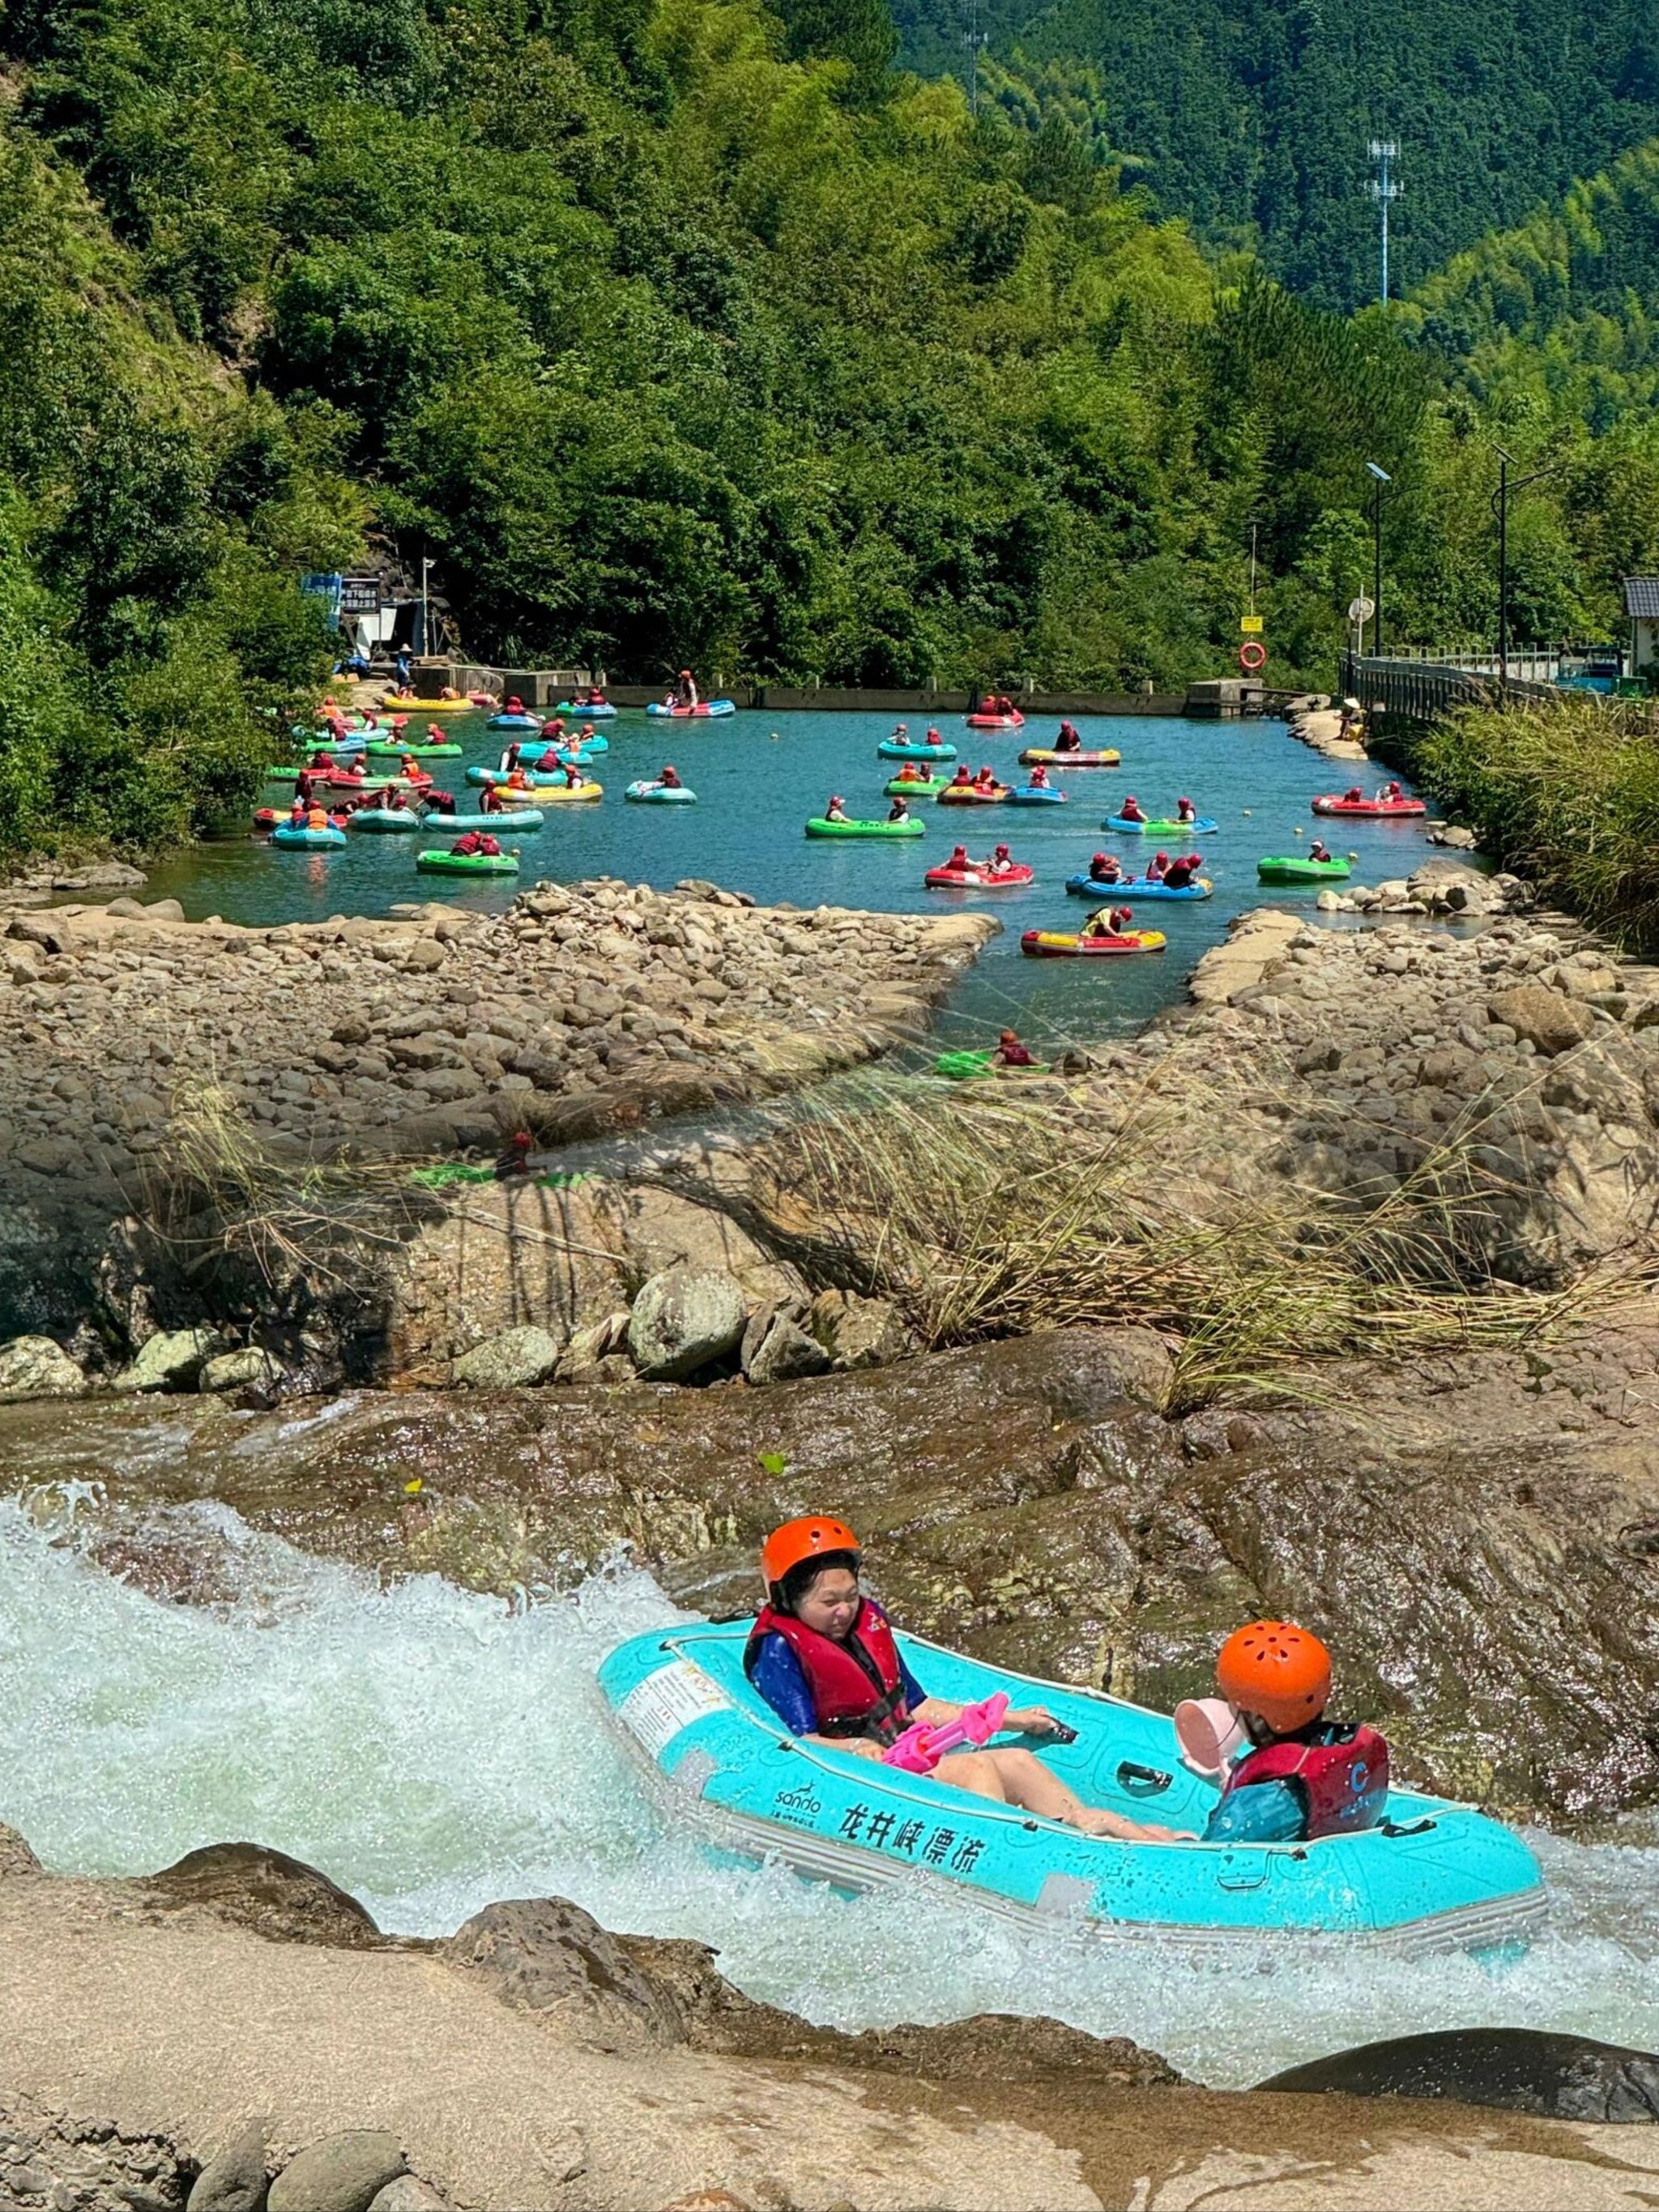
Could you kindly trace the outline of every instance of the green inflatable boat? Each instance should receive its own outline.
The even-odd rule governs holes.
[[[812,817],[806,822],[804,832],[808,838],[912,838],[924,836],[925,824],[915,817],[902,821],[857,819],[832,820],[826,817]]]
[[[1321,861],[1295,856],[1262,857],[1257,863],[1259,881],[1270,884],[1301,884],[1322,883],[1346,878],[1352,872],[1349,861],[1340,859]]]
[[[416,854],[416,869],[460,875],[488,876],[516,874],[520,867],[517,853],[460,854],[448,848],[427,848]]]

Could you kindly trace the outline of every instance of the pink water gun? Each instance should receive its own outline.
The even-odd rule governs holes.
[[[965,1744],[981,1747],[1000,1727],[1011,1700],[1006,1693],[996,1692],[980,1703],[964,1706],[956,1719],[938,1724],[914,1723],[884,1753],[884,1763],[921,1776],[931,1773],[945,1755]]]

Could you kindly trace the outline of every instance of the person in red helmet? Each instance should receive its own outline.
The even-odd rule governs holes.
[[[1122,881],[1122,867],[1116,855],[1097,851],[1092,855],[1087,873],[1091,880],[1109,886]]]
[[[1333,1724],[1323,1717],[1333,1685],[1330,1654],[1319,1638],[1291,1623],[1261,1620],[1235,1632],[1223,1645],[1217,1665],[1217,1686],[1233,1711],[1248,1747],[1222,1777],[1222,1797],[1209,1816],[1203,1838],[1206,1842],[1305,1842],[1376,1826],[1386,1814],[1389,1778],[1389,1747],[1381,1735],[1364,1724]]]
[[[1031,788],[1046,789],[1050,787],[1048,772],[1046,765],[1040,763],[1031,769],[1030,781]]]
[[[959,1716],[961,1705],[929,1696],[908,1664],[884,1609],[860,1589],[861,1549],[850,1527],[830,1516],[809,1516],[784,1523],[768,1537],[760,1559],[767,1598],[748,1636],[743,1662],[751,1685],[793,1736],[830,1750],[878,1761],[913,1722],[941,1724]],[[1086,1806],[1029,1749],[990,1747],[948,1754],[934,1771],[933,1780],[1103,1836],[1139,1840],[1170,1840],[1172,1831],[1141,1826],[1103,1808]],[[1064,1732],[1045,1707],[1032,1705],[1007,1711],[1002,1730],[1053,1739]]]
[[[496,1181],[505,1181],[530,1174],[529,1156],[534,1139],[530,1131],[520,1129],[513,1133],[495,1162],[494,1172]]]
[[[1126,821],[1144,823],[1147,818],[1133,794],[1125,796],[1119,811],[1119,818]]]
[[[1352,805],[1364,804],[1363,788],[1357,785],[1350,787],[1343,795],[1344,803]]]
[[[973,774],[965,763],[959,763],[956,769],[950,789],[972,788],[974,782]]]
[[[1164,851],[1158,851],[1146,865],[1145,872],[1147,881],[1157,882],[1164,880],[1170,864],[1170,856]]]
[[[684,787],[677,769],[672,764],[665,764],[660,772],[659,781],[660,787],[666,789],[679,789]]]
[[[900,793],[894,796],[887,820],[893,824],[911,822],[916,818],[910,813],[908,799]]]
[[[690,668],[683,668],[678,673],[673,696],[673,703],[685,708],[695,708],[700,701],[697,687]]]
[[[1054,750],[1061,752],[1076,751],[1082,749],[1080,735],[1070,720],[1062,720],[1060,728]]]
[[[1197,820],[1196,807],[1189,797],[1183,796],[1177,799],[1176,819],[1183,824],[1190,824]]]
[[[1012,1030],[1006,1030],[1000,1033],[997,1048],[992,1056],[994,1064],[1007,1067],[1030,1067],[1036,1065],[1032,1056]]]
[[[1322,865],[1332,864],[1334,857],[1322,839],[1316,838],[1310,843],[1308,858],[1313,862]]]
[[[1003,872],[1012,867],[1013,863],[1011,848],[1005,842],[995,847],[991,866],[994,872]]]
[[[843,823],[849,819],[846,812],[844,799],[841,794],[834,794],[830,798],[826,806],[823,818],[828,821]]]
[[[964,843],[957,843],[954,848],[945,865],[948,869],[959,872],[969,872],[974,866]]]
[[[1163,879],[1166,888],[1172,890],[1188,889],[1194,881],[1200,864],[1199,855],[1181,855],[1170,861],[1164,871]]]

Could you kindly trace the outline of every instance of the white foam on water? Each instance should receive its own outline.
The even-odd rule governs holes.
[[[1565,2029],[1653,2048],[1659,2040],[1659,1850],[1644,1843],[1578,1844],[1534,1836],[1554,1896],[1554,1927],[1520,1962],[1497,1972],[1462,1955],[1408,1964],[1360,1956],[1311,1964],[1263,1952],[1222,1967],[1186,1966],[1166,1954],[1020,1938],[965,1902],[900,1894],[849,1902],[780,1871],[718,1863],[650,1794],[605,1726],[593,1674],[601,1655],[622,1638],[684,1618],[644,1572],[619,1564],[569,1594],[514,1609],[426,1576],[383,1586],[368,1574],[301,1554],[216,1505],[170,1509],[146,1516],[147,1539],[206,1549],[232,1595],[217,1605],[160,1601],[92,1565],[78,1547],[74,1516],[89,1499],[58,1489],[51,1500],[0,1502],[0,1809],[55,1870],[105,1874],[151,1871],[205,1843],[246,1838],[277,1847],[325,1870],[395,1931],[444,1934],[492,1899],[562,1894],[620,1929],[696,1937],[717,1948],[722,1969],[747,1992],[841,2027],[941,2021],[981,2011],[1048,2013],[1096,2033],[1130,2035],[1205,2082],[1238,2086],[1316,2056],[1388,2035],[1483,2023]]]

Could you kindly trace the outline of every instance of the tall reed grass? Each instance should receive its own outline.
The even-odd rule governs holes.
[[[1489,703],[1464,708],[1414,742],[1410,750],[1411,769],[1449,813],[1478,830],[1484,848],[1561,905],[1633,951],[1659,951],[1659,704],[1567,695],[1558,702]]]
[[[1410,1173],[1352,1185],[1339,1196],[1279,1172],[1252,1173],[1229,1188],[1227,1136],[1243,1100],[1221,1085],[1170,1079],[1116,1098],[1113,1126],[1012,1085],[969,1084],[947,1099],[892,1089],[862,1107],[786,1130],[765,1149],[767,1225],[811,1267],[895,1300],[925,1346],[940,1347],[1078,1323],[1139,1323],[1160,1332],[1176,1357],[1171,1410],[1186,1411],[1224,1393],[1316,1397],[1320,1365],[1357,1354],[1413,1358],[1488,1345],[1519,1345],[1561,1324],[1583,1293],[1528,1293],[1491,1275],[1483,1256],[1500,1242],[1497,1212],[1508,1188],[1492,1166],[1479,1109],[1442,1133]]]

